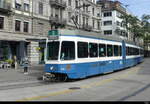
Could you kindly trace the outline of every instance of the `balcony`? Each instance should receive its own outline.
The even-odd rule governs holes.
[[[62,19],[57,17],[50,16],[49,18],[49,22],[52,24],[63,26],[65,26],[67,22],[66,19]]]
[[[90,11],[82,11],[82,13],[84,16],[88,16],[89,18],[90,14]]]
[[[11,10],[11,4],[10,3],[6,3],[4,0],[4,2],[0,1],[0,12],[4,14],[10,14]]]
[[[84,24],[83,26],[82,24],[82,29],[87,31],[91,31],[92,30],[92,26],[88,25],[89,24]]]
[[[65,9],[66,7],[66,2],[65,2],[62,0],[50,0],[50,5],[56,8],[60,8]]]

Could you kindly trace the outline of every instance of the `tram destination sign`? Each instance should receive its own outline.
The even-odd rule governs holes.
[[[58,40],[59,38],[59,31],[57,30],[52,30],[48,31],[48,39],[51,40]]]

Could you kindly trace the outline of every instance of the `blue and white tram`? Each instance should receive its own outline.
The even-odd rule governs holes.
[[[48,33],[50,34],[49,39],[47,39],[46,49],[45,66],[45,74],[42,79],[57,78],[61,78],[64,80],[68,78],[71,79],[75,79],[86,78],[86,77],[100,74],[107,73],[123,69],[127,67],[130,67],[135,65],[143,61],[143,48],[140,47],[126,42],[126,41],[119,39],[109,39],[104,36],[100,36],[99,34],[91,32],[85,32],[77,30],[52,30]]]

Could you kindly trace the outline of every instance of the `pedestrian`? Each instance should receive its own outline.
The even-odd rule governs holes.
[[[17,58],[18,57],[14,56],[14,66],[16,71],[18,67],[16,66],[18,66],[17,62]]]
[[[24,72],[24,74],[28,74],[29,62],[28,58],[26,57],[23,62]]]

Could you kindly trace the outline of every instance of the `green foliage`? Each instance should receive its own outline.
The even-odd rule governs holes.
[[[9,59],[4,61],[10,64],[14,63],[13,62],[13,60]]]
[[[132,33],[133,33],[133,39],[135,42],[135,38],[142,37],[140,38],[146,39],[144,38],[149,38],[150,40],[149,35],[144,35],[150,33],[150,24],[148,20],[150,20],[150,15],[145,15],[145,13],[142,17],[142,21],[141,21],[135,16],[124,14],[126,15],[121,16],[120,18],[124,19],[123,20],[122,22],[125,27],[126,25],[126,29]],[[145,37],[146,36],[148,37]]]

